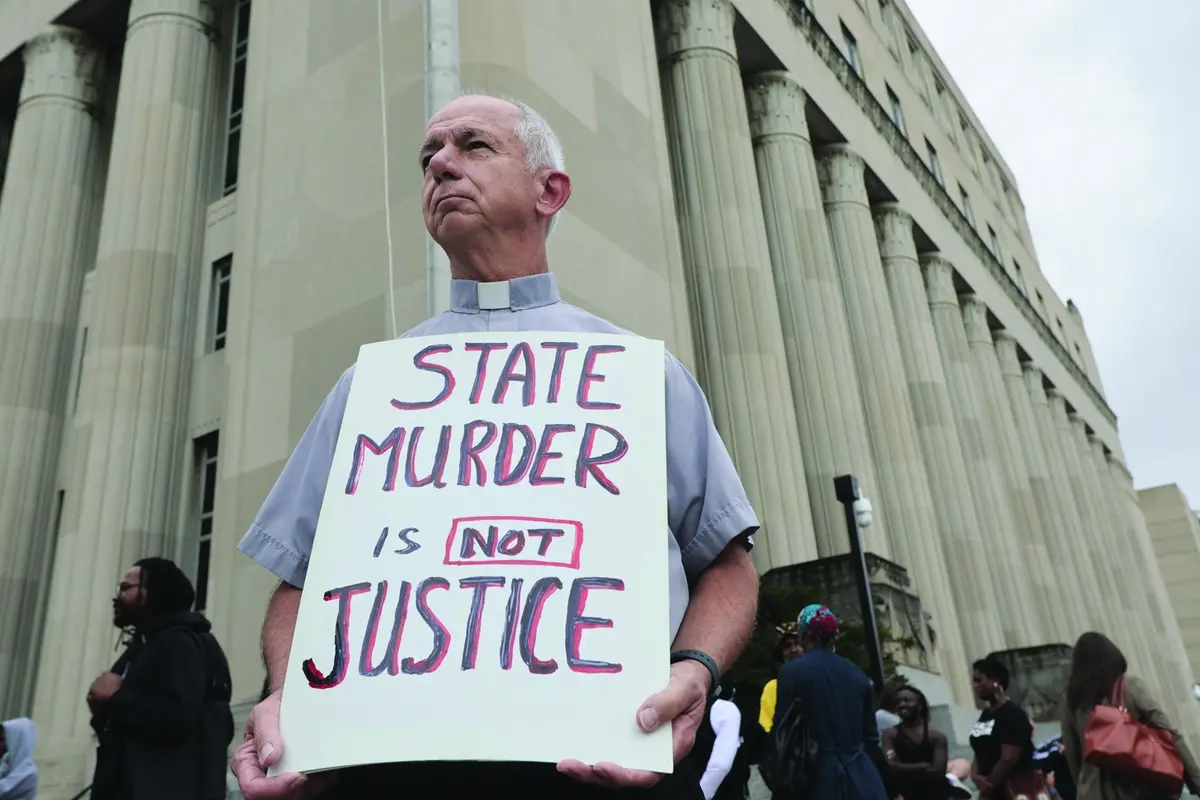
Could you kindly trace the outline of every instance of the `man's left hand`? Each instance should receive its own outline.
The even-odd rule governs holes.
[[[112,672],[104,672],[95,680],[90,689],[88,695],[89,700],[93,700],[99,702],[106,702],[121,688],[123,681],[121,676]]]
[[[704,666],[695,661],[685,660],[672,665],[667,687],[647,700],[637,712],[638,726],[648,734],[669,723],[672,730],[674,764],[678,764],[694,746],[697,729],[704,717],[711,680],[710,674]],[[664,777],[659,773],[628,769],[609,762],[601,762],[591,766],[573,758],[558,763],[559,771],[579,781],[614,789],[627,788],[650,788]]]

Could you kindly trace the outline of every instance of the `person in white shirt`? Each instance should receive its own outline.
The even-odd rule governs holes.
[[[709,724],[714,735],[711,752],[699,784],[706,800],[742,798],[746,796],[746,776],[730,776],[741,744],[741,712],[731,699],[718,698],[714,701],[708,714]]]

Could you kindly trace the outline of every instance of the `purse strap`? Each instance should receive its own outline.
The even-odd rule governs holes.
[[[1125,692],[1125,679],[1122,675],[1115,683],[1112,691],[1111,700],[1114,706],[1123,712],[1127,712]]]

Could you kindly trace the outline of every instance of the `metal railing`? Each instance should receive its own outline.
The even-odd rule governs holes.
[[[939,182],[904,134],[897,128],[890,115],[847,61],[838,46],[803,3],[796,0],[777,0],[786,10],[811,47],[822,59],[859,106],[959,234],[973,251],[1041,338],[1080,385],[1107,420],[1115,426],[1117,417],[1101,394],[989,248],[973,225]]]

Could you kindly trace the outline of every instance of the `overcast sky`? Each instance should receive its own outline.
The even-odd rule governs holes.
[[[990,0],[908,0],[910,7],[1016,177],[1027,211],[1041,268],[1060,297],[1073,299],[1082,312],[1137,488],[1178,482],[1194,508],[1200,508],[1200,195],[1200,4],[1197,0]]]

